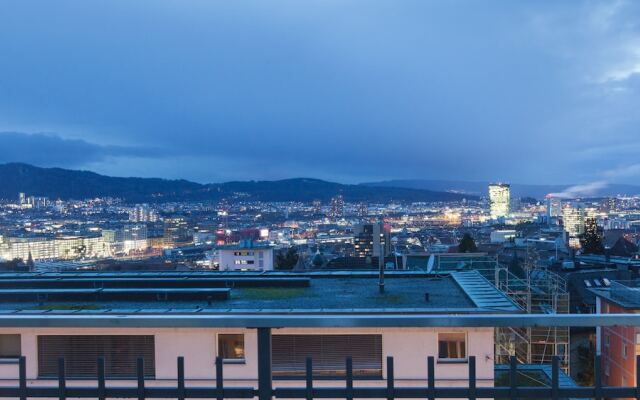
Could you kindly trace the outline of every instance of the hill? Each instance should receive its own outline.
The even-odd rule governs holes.
[[[57,168],[43,168],[21,163],[0,164],[0,198],[9,199],[16,199],[19,192],[56,199],[85,199],[99,197],[118,197],[130,202],[203,201],[224,198],[251,201],[311,201],[317,199],[325,202],[337,194],[342,194],[347,201],[387,202],[391,201],[412,202],[458,201],[466,197],[471,199],[476,197],[457,194],[410,188],[376,187],[361,185],[348,185],[315,179],[300,178],[271,181],[240,181],[210,184],[201,184],[183,180],[170,180],[155,178],[110,177],[87,171],[80,171]]]

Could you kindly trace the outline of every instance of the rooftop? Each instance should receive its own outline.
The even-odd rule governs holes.
[[[200,273],[90,273],[0,274],[0,313],[65,313],[115,313],[119,314],[158,313],[221,313],[230,314],[263,313],[295,313],[299,314],[348,313],[382,314],[417,313],[429,314],[460,313],[519,312],[519,308],[475,271],[468,271],[441,275],[418,273],[387,273],[385,277],[385,293],[380,295],[377,272],[343,272],[303,274],[261,273],[250,274]]]

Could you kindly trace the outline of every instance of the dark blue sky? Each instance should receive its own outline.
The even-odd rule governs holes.
[[[39,1],[7,0],[0,5],[0,162],[21,161],[38,165],[88,169],[111,175],[178,177],[204,182],[308,176],[347,182],[395,178],[499,180],[527,183],[637,182],[640,172],[640,2],[557,1],[296,1]]]

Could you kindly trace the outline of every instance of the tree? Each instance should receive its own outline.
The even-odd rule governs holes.
[[[595,350],[592,344],[584,345],[584,344],[577,347],[577,354],[579,362],[578,365],[580,366],[577,375],[577,379],[578,383],[584,386],[593,386],[594,382]]]
[[[469,233],[465,233],[459,243],[458,247],[458,251],[461,253],[469,253],[477,251],[477,247],[475,242],[473,238]]]
[[[580,243],[584,254],[604,254],[603,235],[601,229],[597,225],[595,218],[587,218],[585,222],[585,232],[580,238]]]
[[[294,268],[298,261],[299,256],[296,247],[291,247],[285,252],[279,252],[276,257],[276,268],[280,270],[290,270]]]

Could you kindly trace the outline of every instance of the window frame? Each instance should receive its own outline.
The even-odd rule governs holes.
[[[246,336],[244,332],[222,332],[216,334],[216,358],[219,357],[221,358],[223,364],[246,364]],[[221,349],[220,342],[221,337],[226,335],[230,336],[233,335],[238,335],[242,337],[242,344],[243,358],[226,358],[222,357],[221,353]]]
[[[457,331],[444,331],[442,332],[437,332],[437,363],[447,364],[468,363],[469,356],[468,341],[468,332],[464,331],[463,332]],[[460,358],[440,358],[440,335],[448,335],[447,334],[464,335],[464,357]]]

